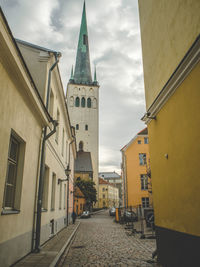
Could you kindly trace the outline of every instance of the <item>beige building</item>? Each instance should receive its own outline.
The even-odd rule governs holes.
[[[57,63],[61,54],[54,51],[14,39],[2,11],[0,9],[0,41],[1,45],[0,58],[0,111],[1,129],[0,133],[1,155],[0,171],[1,175],[0,184],[0,200],[2,208],[0,219],[1,232],[0,237],[0,265],[6,267],[14,263],[34,249],[39,250],[39,246],[59,231],[70,221],[73,204],[69,191],[73,191],[74,167],[74,159],[76,155],[76,145],[73,128],[71,128],[61,80]],[[70,170],[69,176],[66,176],[66,169]]]
[[[119,205],[119,189],[115,186],[117,185],[112,184],[101,178],[99,178],[99,208],[105,208],[118,207]]]

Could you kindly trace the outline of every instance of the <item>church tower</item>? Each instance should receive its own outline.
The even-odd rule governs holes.
[[[77,149],[80,151],[90,152],[91,153],[93,172],[93,180],[95,183],[98,191],[98,168],[99,160],[98,162],[99,132],[99,85],[97,81],[96,69],[95,67],[94,74],[94,81],[92,78],[90,64],[89,44],[88,37],[86,14],[85,2],[84,2],[81,25],[77,50],[75,70],[74,71],[72,66],[71,76],[67,88],[67,100],[69,112],[71,123],[76,129],[76,133]]]

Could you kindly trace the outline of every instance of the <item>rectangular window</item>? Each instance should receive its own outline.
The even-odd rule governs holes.
[[[143,197],[142,200],[142,207],[144,208],[149,207],[149,198],[147,197]]]
[[[141,185],[141,190],[148,190],[148,179],[147,175],[143,174],[140,175]]]
[[[58,144],[59,136],[59,128],[60,118],[60,114],[58,109],[57,111],[57,119],[58,125],[56,129],[56,135],[55,140]]]
[[[60,182],[60,186],[59,199],[59,209],[63,208],[62,207],[62,182]]]
[[[148,144],[149,143],[148,138],[147,136],[145,139],[144,137],[144,144]]]
[[[55,210],[55,195],[56,191],[55,193],[56,187],[56,175],[54,172],[52,175],[52,183],[51,198],[51,209],[52,211]]]
[[[87,35],[84,34],[83,37],[83,44],[86,45],[87,45]]]
[[[79,124],[76,124],[76,130],[79,130]]]
[[[62,149],[61,147],[62,150],[61,152],[63,157],[64,153],[64,130],[63,128],[62,139]]]
[[[65,210],[66,208],[66,184],[64,184],[64,205],[63,206]]]
[[[138,144],[141,144],[141,140],[138,140]]]
[[[10,138],[7,166],[7,172],[4,193],[3,208],[6,210],[19,211],[20,207],[21,193],[22,187],[23,169],[24,165],[25,147],[25,142],[18,136],[12,131]]]
[[[49,169],[46,165],[45,167],[45,171],[43,184],[43,188],[42,203],[42,209],[44,210],[48,210],[48,197],[49,181]]]
[[[82,211],[82,203],[80,203],[80,211]]]
[[[66,151],[65,152],[66,156],[65,161],[67,165],[68,162],[68,150],[69,146],[68,148],[68,142],[66,142]]]
[[[88,131],[88,125],[85,125],[85,130]]]
[[[139,155],[139,159],[140,165],[145,165],[146,163],[146,153],[140,153]]]
[[[105,198],[105,194],[103,194],[103,198]]]

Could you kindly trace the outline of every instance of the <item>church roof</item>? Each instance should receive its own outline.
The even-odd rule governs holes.
[[[91,153],[90,152],[78,151],[77,153],[77,157],[75,161],[75,172],[87,172],[85,173],[91,172],[89,173],[93,172],[91,156]]]
[[[99,173],[99,177],[103,178],[104,179],[121,179],[121,176],[117,173],[115,171],[113,172],[101,172]]]
[[[87,23],[86,14],[85,1],[84,3],[82,17],[80,32],[76,58],[76,62],[73,80],[74,80],[74,83],[79,84],[92,84],[92,80],[90,64],[89,45],[88,38]]]

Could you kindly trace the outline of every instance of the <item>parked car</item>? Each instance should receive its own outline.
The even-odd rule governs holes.
[[[135,212],[131,211],[125,211],[123,217],[124,215],[124,221],[129,222],[133,222],[138,221],[138,217]]]
[[[110,216],[115,216],[116,211],[115,207],[111,207],[113,208],[110,208],[109,212]]]
[[[83,211],[82,216],[81,214],[80,218],[90,218],[91,216],[89,211]]]

